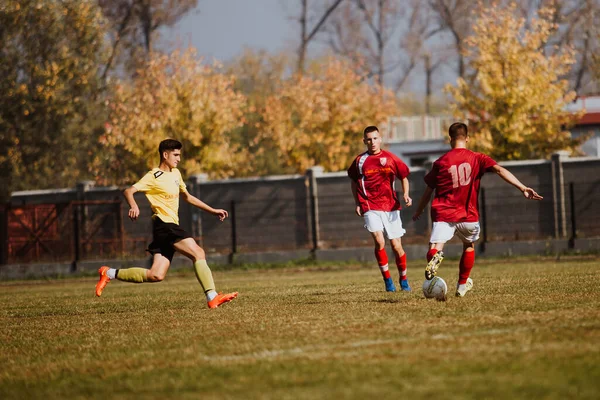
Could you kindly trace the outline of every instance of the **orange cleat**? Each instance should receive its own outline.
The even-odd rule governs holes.
[[[212,300],[208,302],[208,307],[211,308],[216,308],[225,303],[229,302],[237,297],[238,293],[239,292],[235,292],[231,293],[228,293],[224,294],[220,293]]]
[[[109,268],[108,266],[103,266],[99,268],[98,272],[100,276],[100,278],[96,286],[96,296],[100,297],[101,296],[104,289],[110,280],[110,279],[107,275]]]

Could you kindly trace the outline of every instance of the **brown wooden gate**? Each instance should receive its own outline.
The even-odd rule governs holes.
[[[77,201],[68,203],[10,206],[5,207],[3,211],[6,229],[5,262],[10,263],[40,262],[47,261],[75,261],[99,258],[116,258],[123,254],[125,241],[121,208],[121,201]]]

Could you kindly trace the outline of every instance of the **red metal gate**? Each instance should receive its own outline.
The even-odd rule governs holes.
[[[4,210],[6,232],[5,261],[9,263],[55,261],[75,261],[98,258],[117,258],[124,253],[125,239],[120,201],[77,201],[68,203],[15,206],[7,206]]]

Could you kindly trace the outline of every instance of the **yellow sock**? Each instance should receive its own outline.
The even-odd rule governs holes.
[[[199,260],[194,263],[194,267],[197,279],[203,288],[204,292],[215,291],[215,286],[211,271],[207,264],[206,260]]]
[[[116,279],[127,282],[140,283],[147,282],[148,280],[146,276],[147,269],[143,268],[129,268],[127,269],[119,269],[117,274]]]

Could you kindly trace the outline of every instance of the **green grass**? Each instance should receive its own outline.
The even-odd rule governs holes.
[[[600,259],[589,257],[557,260],[522,259],[479,261],[473,270],[474,288],[464,299],[450,298],[444,303],[422,298],[422,265],[415,263],[408,266],[413,293],[385,293],[377,268],[296,266],[287,268],[215,271],[215,278],[220,290],[238,290],[241,296],[233,302],[215,310],[209,310],[192,273],[172,273],[163,283],[137,285],[111,281],[101,299],[93,297],[95,278],[0,283],[0,399],[51,398],[131,398],[248,399],[433,398],[456,399],[513,398],[531,399],[597,398],[600,388]],[[457,275],[457,261],[446,260],[439,273],[453,289]]]

